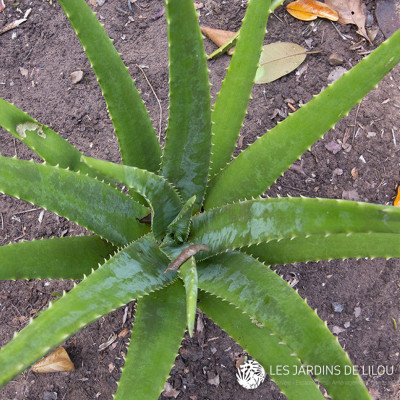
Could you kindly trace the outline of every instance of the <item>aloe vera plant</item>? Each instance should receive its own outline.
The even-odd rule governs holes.
[[[170,62],[170,107],[165,146],[161,149],[145,107],[127,70],[99,22],[83,0],[59,0],[79,38],[95,72],[104,95],[120,146],[123,165],[86,157],[50,128],[41,124],[13,105],[0,99],[0,124],[44,159],[44,164],[0,156],[0,192],[40,206],[74,221],[96,234],[90,236],[72,237],[9,244],[0,248],[0,279],[84,279],[44,311],[0,350],[0,387],[89,323],[134,299],[138,301],[134,327],[116,399],[156,399],[162,389],[186,329],[192,334],[197,306],[227,332],[267,369],[279,365],[295,367],[319,365],[337,366],[341,373],[315,375],[333,399],[370,399],[368,392],[359,375],[344,374],[351,361],[325,324],[295,291],[267,266],[287,262],[356,257],[400,257],[400,210],[389,206],[325,199],[260,197],[283,172],[372,89],[400,60],[400,31],[395,34],[349,72],[230,161],[241,129],[257,68],[269,13],[282,1],[250,0],[230,65],[215,104],[211,107],[208,72],[201,34],[192,0],[165,0]],[[288,399],[324,399],[311,375],[296,375],[292,372],[273,377]],[[130,190],[129,195],[114,183],[122,184]],[[150,210],[151,224],[143,222]]]

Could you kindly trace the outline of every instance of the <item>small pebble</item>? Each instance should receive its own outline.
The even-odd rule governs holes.
[[[328,61],[331,66],[339,66],[343,64],[344,60],[342,56],[336,53],[333,53],[329,56]]]
[[[43,393],[43,400],[57,400],[58,396],[59,395],[55,392],[49,392],[47,391]]]
[[[349,321],[348,321],[344,323],[344,326],[346,329],[350,327],[350,325],[351,325]]]
[[[344,307],[343,305],[337,302],[332,302],[332,306],[335,313],[336,312],[341,313],[343,311]]]

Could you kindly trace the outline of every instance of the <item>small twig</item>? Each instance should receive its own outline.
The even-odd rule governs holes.
[[[282,23],[284,23],[284,21],[273,12],[271,14],[276,18]]]
[[[132,5],[130,0],[128,0],[128,7],[131,13],[134,14],[134,9],[133,11]]]
[[[27,213],[42,210],[39,208],[35,208],[37,209],[31,209],[27,210],[14,213],[13,215],[18,215]]]
[[[361,105],[361,101],[358,105],[355,116],[354,121],[354,129],[352,142],[353,144],[355,139],[357,128],[357,119],[359,111]]]
[[[3,231],[4,228],[4,224],[3,215],[4,214],[0,213],[1,223],[1,228]]]
[[[397,144],[395,136],[394,130],[392,127],[391,132],[392,130],[393,141],[396,148],[397,146]]]
[[[162,8],[162,9],[155,14],[150,17],[152,21],[153,20],[156,20],[163,16],[165,13],[165,7]]]
[[[157,95],[147,77],[142,67],[137,64],[135,65],[139,68],[148,84],[156,99],[158,103],[160,112],[159,123],[159,130],[158,135],[159,141],[161,137],[162,119],[162,106],[160,101]]]
[[[335,24],[331,21],[332,24],[339,35],[343,40],[348,40],[348,38],[339,31]]]
[[[17,139],[13,138],[14,147],[15,153],[15,157],[18,158],[17,150],[16,145],[16,140]]]

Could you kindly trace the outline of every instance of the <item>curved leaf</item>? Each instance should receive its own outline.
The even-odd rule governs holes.
[[[138,300],[135,316],[135,321],[126,358],[118,388],[114,400],[152,400],[157,399],[161,392],[172,367],[185,331],[185,310],[184,291],[182,283],[178,280],[172,284],[143,298]]]
[[[85,173],[91,173],[91,169],[86,166],[80,159],[82,154],[66,140],[48,127],[40,124],[26,113],[19,109],[14,105],[0,98],[0,125],[15,137],[20,140],[36,153],[41,158],[51,165],[58,165],[62,168],[69,168],[75,171],[79,170]],[[17,131],[17,127],[26,124],[30,124],[34,128],[36,124],[37,129],[24,129]],[[43,133],[39,135],[36,131],[40,129]]]
[[[197,197],[193,196],[185,203],[178,215],[171,223],[168,228],[168,231],[174,235],[174,239],[178,242],[182,242],[186,241],[189,234],[192,213],[196,198]]]
[[[272,183],[317,140],[338,121],[349,112],[354,105],[360,102],[363,97],[400,61],[400,30],[372,53],[325,90],[260,138],[246,149],[215,177],[210,181],[204,208],[208,209],[225,204],[259,195],[265,192]]]
[[[162,272],[165,266],[169,261],[159,248],[150,234],[139,239],[122,250],[85,279],[67,294],[52,304],[25,328],[0,350],[0,387],[9,381],[14,376],[73,334],[95,320],[134,299],[145,295],[161,287],[169,282],[175,274],[171,272],[165,276]],[[28,341],[30,346],[25,346]]]
[[[82,174],[47,165],[0,156],[0,192],[30,202],[78,223],[117,245],[123,245],[144,234],[147,228],[144,224],[140,224],[136,219],[146,216],[147,208],[137,203],[121,192],[102,182]]]
[[[212,139],[213,144],[210,168],[210,176],[214,175],[220,171],[231,158],[242,126],[259,62],[263,42],[266,30],[266,26],[270,10],[270,0],[249,0],[246,13],[240,31],[235,50],[220,91],[214,105],[212,115],[212,130],[213,134]]]
[[[208,255],[243,246],[273,240],[290,239],[298,236],[315,235],[327,235],[341,233],[349,234],[354,233],[400,233],[400,209],[395,207],[339,200],[300,198],[269,198],[233,204],[206,212],[193,218],[190,239],[193,243],[201,243],[207,245],[211,250]]]
[[[177,216],[182,208],[182,203],[178,194],[171,184],[162,177],[151,172],[133,167],[125,166],[109,162],[87,157],[82,157],[83,161],[91,167],[99,171],[106,176],[127,186],[135,190],[147,200],[152,209],[152,227],[153,233],[156,239],[161,239],[166,232],[168,227]]]
[[[230,252],[213,257],[198,264],[199,282],[199,288],[205,290],[225,299],[237,306],[261,323],[290,348],[304,364],[311,366],[336,366],[334,372],[313,370],[316,379],[324,385],[332,399],[337,400],[370,400],[368,392],[359,376],[345,373],[353,368],[350,360],[335,338],[313,310],[306,303],[285,281],[264,265],[248,256],[237,252]]]
[[[318,386],[308,374],[295,374],[301,369],[302,365],[299,359],[293,355],[291,349],[283,343],[265,327],[258,325],[250,320],[249,316],[243,313],[241,309],[236,309],[233,305],[201,290],[199,292],[199,308],[219,326],[225,331],[263,366],[266,372],[270,377],[279,387],[288,400],[324,400],[325,398],[320,391]]]
[[[195,209],[199,210],[203,200],[208,177],[211,145],[211,104],[209,87],[208,72],[202,37],[198,23],[198,18],[192,0],[165,1],[166,18],[168,29],[170,69],[170,110],[162,166],[162,175],[176,187],[185,201],[196,195]]]
[[[191,338],[193,334],[196,312],[197,305],[198,287],[198,278],[196,266],[196,262],[193,256],[189,259],[180,267],[179,272],[182,279],[185,285],[186,295],[186,307],[187,323],[188,331]]]
[[[93,268],[97,268],[98,264],[102,264],[107,257],[114,253],[118,249],[97,236],[94,235],[90,236],[68,237],[37,240],[27,242],[13,243],[4,246],[0,246],[0,280],[33,279],[82,279],[84,274],[90,274]]]
[[[78,0],[60,0],[60,5],[64,10],[84,49],[100,84],[119,143],[123,163],[154,172],[159,169],[161,157],[161,149],[146,109],[135,86],[134,82],[114,46],[95,16],[85,2]]]
[[[387,259],[396,257],[400,257],[400,235],[388,233],[355,233],[350,235],[346,234],[333,234],[328,236],[320,235],[300,236],[293,239],[283,239],[279,241],[273,240],[267,243],[259,243],[259,244],[241,248],[241,251],[251,255],[263,262],[269,265],[325,260],[353,258],[383,258]]]

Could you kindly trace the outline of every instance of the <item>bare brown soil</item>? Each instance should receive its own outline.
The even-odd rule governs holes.
[[[0,96],[16,105],[63,135],[80,150],[91,156],[119,161],[118,147],[102,96],[94,75],[79,43],[58,4],[53,5],[41,0],[23,0],[15,4],[6,0],[6,9],[0,15],[0,27],[20,17],[28,7],[33,9],[28,21],[16,29],[0,36]],[[277,272],[289,279],[295,275],[299,280],[296,286],[331,329],[343,328],[337,337],[355,364],[365,367],[362,376],[375,399],[396,399],[400,397],[399,358],[400,330],[395,329],[392,318],[399,324],[400,260],[362,259],[277,266]],[[268,195],[346,198],[392,205],[399,179],[400,105],[400,70],[398,66],[346,117],[305,153],[295,167],[287,171],[269,191]],[[330,21],[323,20],[314,31],[308,30],[310,23],[295,20],[280,7],[270,19],[265,43],[291,41],[307,47],[305,40],[322,53],[307,56],[300,75],[294,72],[271,84],[255,86],[239,144],[239,152],[290,113],[289,103],[297,109],[327,86],[327,78],[333,67],[327,61],[333,51],[342,56],[347,70],[363,58],[363,53],[384,41],[383,34],[379,31],[372,47],[361,40],[353,26],[338,26],[339,30],[353,39],[343,41]],[[0,390],[0,399],[35,400],[54,398],[65,400],[112,399],[123,363],[128,334],[100,353],[97,348],[112,335],[130,326],[134,319],[134,303],[128,305],[128,319],[122,324],[125,307],[92,324],[68,340],[65,345],[77,369],[71,373],[41,375],[26,371]],[[109,0],[95,11],[130,69],[157,128],[160,118],[163,135],[168,111],[168,69],[165,18],[151,19],[162,7],[162,0],[138,0],[131,15],[126,3]],[[184,339],[168,382],[180,392],[177,398],[183,400],[217,400],[221,399],[271,400],[284,399],[276,385],[268,378],[257,390],[248,391],[238,385],[235,378],[235,361],[242,350],[205,316],[204,345],[200,336]],[[29,318],[45,307],[54,293],[72,288],[72,282],[31,280],[14,282],[0,281],[0,345],[5,344],[28,323]],[[40,210],[24,202],[0,194],[0,245],[25,240],[84,234],[84,229],[47,211],[39,223]],[[204,0],[204,7],[199,10],[201,24],[228,30],[238,30],[247,1]],[[0,129],[0,154],[38,160],[31,151]],[[209,62],[213,94],[217,93],[230,59],[225,55]],[[78,69],[84,72],[84,79],[78,84],[71,84],[70,74]],[[162,117],[157,101],[137,64],[141,66],[161,102]],[[373,25],[375,1],[366,1]],[[343,306],[342,312],[334,312],[333,301]],[[219,385],[208,383],[217,373],[219,377]],[[214,50],[214,45],[205,40],[206,52]],[[377,375],[379,366],[387,367],[385,374]],[[21,68],[27,69],[28,75],[23,77]]]

